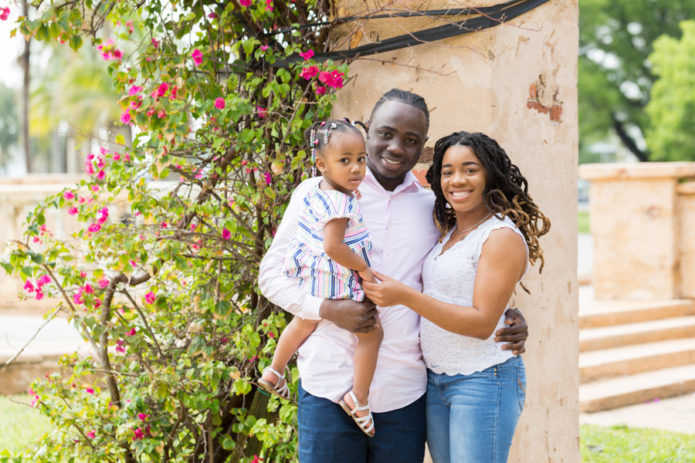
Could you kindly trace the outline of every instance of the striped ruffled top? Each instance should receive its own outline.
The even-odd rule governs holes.
[[[354,252],[362,257],[369,265],[372,251],[372,246],[367,229],[361,215],[358,200],[337,190],[321,190],[318,186],[320,182],[303,198],[303,209],[299,218],[298,233],[291,242],[285,264],[285,271],[288,276],[297,280],[300,287],[304,288],[308,293],[316,297],[331,299],[352,299],[359,302],[365,298],[359,282],[359,277],[357,272],[337,264],[324,252],[323,237],[323,227],[331,220],[339,218],[348,218],[344,241]]]

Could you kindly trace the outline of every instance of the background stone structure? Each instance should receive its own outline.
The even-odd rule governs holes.
[[[528,374],[526,405],[515,438],[509,462],[579,462],[578,421],[578,370],[577,249],[577,160],[578,140],[576,99],[578,20],[577,0],[549,2],[505,24],[453,38],[361,59],[351,63],[352,80],[339,94],[334,116],[366,120],[373,104],[382,93],[394,87],[413,91],[425,97],[431,110],[431,127],[427,146],[432,147],[438,138],[457,130],[482,131],[499,141],[529,181],[531,194],[552,222],[552,231],[540,241],[547,261],[541,277],[537,267],[530,270],[524,280],[532,295],[519,290],[514,302],[524,310],[530,325],[530,336],[524,357]],[[335,48],[344,48],[443,24],[457,19],[448,18],[407,18],[376,20],[347,25],[333,37]],[[373,1],[346,0],[337,2],[337,15],[358,14],[377,7]],[[427,2],[427,9],[456,8],[474,5],[467,2]],[[392,9],[422,9],[421,2],[395,1],[387,4]],[[479,1],[474,6],[492,6],[500,1]]]

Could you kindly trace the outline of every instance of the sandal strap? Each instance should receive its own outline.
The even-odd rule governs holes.
[[[270,366],[267,366],[264,371],[267,370],[268,370],[275,375],[278,379],[278,384],[281,380],[285,379],[285,373],[283,372],[282,374]]]
[[[371,432],[374,428],[374,420],[370,408],[368,404],[361,406],[359,402],[352,391],[349,391],[349,394],[353,401],[355,406],[351,411],[353,418],[361,428],[367,432]],[[367,415],[360,417],[355,414],[359,411],[370,411]],[[371,419],[371,423],[369,427],[366,427],[366,423],[370,421]]]

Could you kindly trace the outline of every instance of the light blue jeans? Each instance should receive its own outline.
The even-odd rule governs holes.
[[[506,463],[516,426],[524,404],[526,384],[525,368],[521,357],[515,356],[503,363],[469,375],[459,375],[451,376],[428,371],[428,384],[426,398],[427,430],[427,443],[434,463]]]

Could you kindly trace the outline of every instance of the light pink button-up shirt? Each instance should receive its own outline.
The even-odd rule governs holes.
[[[373,245],[372,267],[377,270],[417,289],[422,290],[421,273],[423,261],[439,236],[432,218],[434,195],[421,186],[412,173],[408,173],[403,183],[392,192],[385,190],[367,168],[367,174],[359,189],[361,193],[360,205]],[[370,389],[369,403],[373,412],[386,412],[407,406],[422,396],[426,389],[426,371],[419,344],[419,315],[404,306],[399,305],[379,309],[384,334],[376,370]],[[314,332],[299,350],[298,364],[303,388],[313,395],[336,402],[352,387],[353,369],[353,354],[357,337],[326,320],[322,320]],[[319,319],[319,310],[322,300],[308,294],[282,272],[289,243],[296,232],[298,218],[302,207],[301,200],[318,178],[311,178],[299,185],[293,195],[270,248],[260,265],[259,284],[262,293],[275,304],[298,316],[308,319]]]

